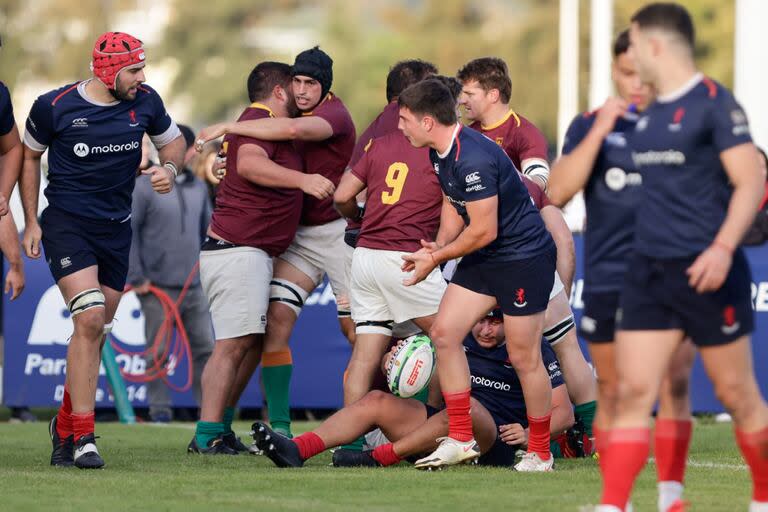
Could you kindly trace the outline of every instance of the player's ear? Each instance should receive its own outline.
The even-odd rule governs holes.
[[[499,89],[495,88],[493,88],[488,91],[487,95],[489,100],[493,103],[495,103],[499,101],[500,94]]]
[[[431,116],[425,115],[424,115],[421,120],[421,124],[423,129],[428,132],[431,131],[434,126],[435,122],[435,121]]]
[[[277,99],[282,102],[284,102],[287,100],[287,96],[285,91],[281,85],[275,85],[272,92],[273,96]]]

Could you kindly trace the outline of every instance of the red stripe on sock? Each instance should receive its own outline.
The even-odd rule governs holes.
[[[449,422],[449,437],[461,442],[467,442],[474,438],[470,413],[470,389],[456,393],[443,393],[445,403]]]
[[[58,411],[56,421],[56,429],[59,436],[62,441],[67,437],[73,434],[73,429],[71,413],[72,412],[70,395],[67,387],[65,385],[62,403]]]
[[[388,466],[393,465],[399,463],[402,459],[394,452],[393,443],[386,443],[388,444],[381,445],[375,448],[372,453],[372,457],[383,466]]]
[[[658,481],[674,481],[683,484],[687,459],[692,433],[692,420],[678,420],[661,418],[656,421],[654,436],[654,449],[657,471]]]
[[[635,480],[646,463],[650,450],[650,429],[645,428],[637,429],[612,429],[608,443],[608,448],[604,459],[603,480],[603,489],[601,504],[612,505],[623,510],[628,502]]]
[[[753,482],[753,500],[759,502],[768,502],[768,427],[759,431],[751,433],[747,433],[735,428],[736,441],[746,462],[749,467]]]
[[[542,460],[547,460],[551,457],[550,448],[550,427],[551,413],[545,416],[539,417],[528,416],[529,430],[528,449],[528,453],[537,453]]]
[[[82,437],[94,433],[95,427],[95,417],[94,412],[89,412],[91,413],[77,414],[73,413],[71,416],[74,436],[74,440],[77,441]]]
[[[293,441],[297,446],[303,460],[306,460],[324,451],[326,448],[325,444],[319,436],[313,432],[308,432],[293,438]]]

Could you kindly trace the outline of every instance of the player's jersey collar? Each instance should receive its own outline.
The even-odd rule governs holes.
[[[438,158],[443,159],[447,157],[451,150],[454,142],[457,138],[462,126],[461,123],[457,122],[451,138],[451,141],[448,147],[444,153],[437,153]]]
[[[501,126],[508,121],[510,117],[514,117],[517,127],[521,126],[521,122],[519,117],[514,110],[510,108],[503,118],[497,122],[491,125],[487,126],[481,124],[481,128],[486,131],[495,129]]]
[[[268,112],[270,118],[274,118],[276,117],[272,110],[267,106],[263,104],[258,102],[255,102],[250,105],[250,108],[259,109],[264,110]]]
[[[329,100],[333,97],[333,93],[332,92],[328,92],[324,98],[310,111],[306,112],[302,112],[301,116],[309,116],[313,115],[313,112],[324,103]]]
[[[121,101],[116,99],[112,102],[106,103],[100,102],[90,97],[86,92],[86,85],[91,82],[93,78],[82,81],[78,84],[77,89],[78,94],[86,101],[94,105],[104,107],[108,107],[118,105]]]
[[[669,103],[677,100],[683,97],[701,82],[704,77],[702,72],[696,72],[685,84],[675,91],[665,95],[661,95],[657,96],[657,101],[660,103]]]

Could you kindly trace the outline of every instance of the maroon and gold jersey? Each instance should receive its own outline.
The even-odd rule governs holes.
[[[297,189],[271,188],[258,185],[239,175],[237,171],[239,147],[249,144],[255,144],[262,148],[271,160],[277,164],[290,169],[302,171],[301,158],[291,142],[269,141],[234,135],[227,135],[224,140],[224,148],[228,156],[226,169],[227,173],[217,190],[216,203],[211,222],[211,228],[216,234],[232,243],[262,249],[273,257],[283,253],[294,238],[300,219],[302,204],[302,191]],[[243,112],[238,121],[274,117],[270,108],[255,102]]]
[[[371,123],[359,138],[355,147],[349,163],[350,168],[357,163],[364,154],[366,149],[373,139],[379,138],[394,132],[398,131],[399,113],[399,106],[396,100],[389,103],[383,110]]]
[[[545,192],[534,182],[526,176],[521,174],[521,177],[529,193],[534,204],[539,211],[543,208],[552,204],[548,198]]]
[[[520,163],[526,159],[537,158],[547,161],[548,147],[545,137],[538,128],[525,118],[520,116],[510,109],[506,116],[499,122],[491,126],[483,126],[478,120],[469,126],[485,135],[502,147],[519,171],[524,171]]]
[[[334,186],[338,186],[352,154],[356,135],[354,123],[348,111],[340,99],[329,92],[325,99],[318,104],[313,111],[302,113],[303,116],[317,116],[328,122],[333,130],[333,134],[330,138],[320,141],[294,141],[295,146],[304,159],[304,166],[308,173],[317,173],[322,175],[333,182]],[[305,194],[302,209],[301,224],[309,226],[325,224],[341,217],[333,206],[333,197],[321,200]]]
[[[365,214],[357,246],[382,250],[413,252],[421,248],[420,240],[434,240],[439,224],[443,197],[439,183],[430,160],[428,148],[414,148],[401,132],[397,131],[372,140],[363,156],[352,168],[351,172],[366,185],[368,190]]]

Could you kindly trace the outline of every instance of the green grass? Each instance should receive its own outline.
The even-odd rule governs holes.
[[[185,448],[193,433],[191,424],[173,424],[169,426],[98,424],[99,447],[108,467],[94,472],[49,467],[50,444],[45,423],[41,423],[0,426],[0,509],[14,511],[33,510],[78,511],[92,510],[171,511],[267,510],[322,511],[437,510],[444,512],[459,510],[490,512],[498,510],[575,511],[585,505],[597,502],[600,486],[596,460],[561,461],[553,474],[518,474],[509,470],[464,466],[433,473],[420,472],[406,465],[383,469],[336,469],[329,466],[329,453],[312,459],[304,469],[277,470],[267,458],[254,456],[212,457],[186,455]],[[696,426],[688,471],[686,496],[695,511],[746,510],[752,485],[734,444],[730,426],[700,423]],[[654,466],[650,464],[639,480],[632,501],[637,512],[656,511]],[[234,429],[245,438],[250,425],[239,421]],[[297,424],[298,430],[311,429],[312,423]]]

